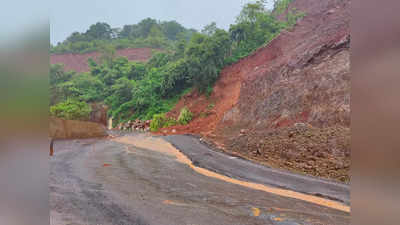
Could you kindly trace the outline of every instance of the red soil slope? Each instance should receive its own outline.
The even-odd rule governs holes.
[[[350,22],[350,0],[295,0],[290,6],[307,14],[293,29],[284,32],[266,46],[258,50],[250,56],[223,70],[210,98],[192,93],[182,98],[176,107],[168,115],[176,117],[183,106],[187,106],[195,115],[195,119],[188,125],[164,129],[163,133],[191,133],[200,134],[212,141],[223,150],[276,167],[284,168],[319,176],[345,181],[349,180],[350,118],[350,66],[349,62]],[[209,104],[216,104],[212,108]]]
[[[90,57],[96,61],[102,54],[98,52],[90,52],[92,53],[80,54],[75,54],[71,53],[65,54],[55,54],[50,56],[50,64],[64,64],[66,70],[68,71],[85,72],[89,71],[89,67],[87,63]],[[123,56],[127,57],[131,61],[136,61],[145,62],[151,57],[153,49],[149,48],[130,48],[126,49],[121,49],[116,51],[116,56]]]

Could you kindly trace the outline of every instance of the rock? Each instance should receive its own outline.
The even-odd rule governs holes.
[[[173,128],[172,133],[176,133],[176,129],[174,129]]]
[[[306,127],[308,126],[304,123],[295,123],[294,126],[297,127]]]
[[[240,132],[240,134],[244,134],[248,132],[247,131],[246,129],[241,129]]]
[[[317,152],[316,155],[317,157],[322,158],[327,158],[327,154],[323,152]]]
[[[332,14],[336,12],[334,11],[336,10],[332,9],[328,11],[327,14]]]

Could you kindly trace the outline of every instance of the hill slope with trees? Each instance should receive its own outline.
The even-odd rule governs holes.
[[[50,76],[51,107],[64,108],[62,103],[70,99],[87,103],[98,102],[106,104],[109,108],[109,115],[114,118],[115,123],[137,119],[152,119],[155,115],[170,111],[182,96],[191,90],[210,95],[222,69],[227,66],[247,56],[257,49],[273,40],[281,31],[291,28],[304,14],[295,9],[287,10],[289,0],[277,0],[275,4],[275,10],[270,10],[265,7],[265,1],[258,1],[245,5],[235,24],[231,25],[229,31],[217,28],[215,23],[208,25],[200,32],[184,28],[173,22],[160,22],[150,19],[146,19],[137,24],[124,26],[121,30],[112,28],[104,23],[98,23],[92,26],[84,33],[75,32],[63,42],[51,48],[52,53],[79,52],[86,52],[95,49],[102,49],[103,53],[100,63],[89,58],[90,71],[85,73],[66,72],[61,65],[51,65]],[[136,46],[140,43],[150,43],[152,47],[161,47],[166,51],[155,53],[147,63],[133,62],[123,57],[115,57],[115,48]],[[278,11],[286,11],[288,16],[283,20],[277,20]]]

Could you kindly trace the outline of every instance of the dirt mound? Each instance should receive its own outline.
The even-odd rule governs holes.
[[[71,71],[72,70],[78,72],[89,72],[89,67],[87,63],[89,58],[93,58],[96,62],[102,54],[99,52],[90,52],[92,53],[80,54],[75,54],[71,53],[65,54],[54,54],[50,56],[50,64],[64,64],[67,71]],[[149,48],[130,48],[126,49],[121,49],[116,51],[116,56],[123,56],[128,58],[128,60],[133,61],[145,62],[151,57],[153,49]]]
[[[295,0],[290,6],[307,14],[292,30],[285,31],[263,48],[258,49],[255,53],[224,69],[209,99],[192,93],[182,98],[176,107],[170,114],[176,117],[182,106],[187,106],[195,115],[195,119],[187,126],[179,126],[162,130],[166,133],[192,133],[201,134],[225,151],[235,151],[242,156],[270,164],[271,166],[282,167],[319,176],[345,181],[349,179],[347,166],[350,131],[350,69],[349,56],[350,34],[350,0]],[[320,140],[303,140],[303,135],[286,135],[298,122],[312,128],[310,132],[321,137]],[[320,149],[323,153],[314,153],[323,156],[330,161],[315,158],[315,165],[305,160],[312,156],[315,151],[303,149]],[[281,145],[259,145],[256,140],[270,140]],[[286,159],[279,153],[293,152],[300,157]],[[257,155],[252,154],[256,150]]]
[[[230,144],[226,147],[237,154],[249,159],[261,162],[274,167],[287,169],[317,176],[321,176],[346,182],[350,180],[348,172],[350,167],[350,129],[342,126],[334,126],[323,128],[313,127],[303,123],[297,123],[296,125],[288,127],[279,128],[267,131],[263,130],[252,130],[243,133],[227,141]]]

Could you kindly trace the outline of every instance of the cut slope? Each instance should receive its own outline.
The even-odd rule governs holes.
[[[50,64],[64,64],[67,71],[71,71],[72,70],[78,72],[89,72],[89,67],[87,63],[89,58],[93,58],[96,62],[101,55],[101,52],[90,52],[92,53],[80,54],[69,53],[67,54],[54,54],[50,56]],[[116,56],[123,56],[128,58],[128,60],[133,61],[145,62],[151,57],[153,49],[149,48],[129,48],[125,49],[121,49],[116,51]]]
[[[266,46],[259,49],[250,56],[223,70],[211,96],[210,99],[192,94],[185,96],[170,114],[175,116],[185,104],[197,117],[187,126],[178,126],[173,128],[178,133],[199,133],[215,142],[221,148],[251,159],[266,163],[272,166],[290,169],[306,173],[345,181],[349,180],[350,98],[350,68],[349,61],[350,23],[349,0],[295,0],[290,6],[307,14],[292,30],[283,32]],[[214,108],[210,110],[209,104],[215,104]]]

